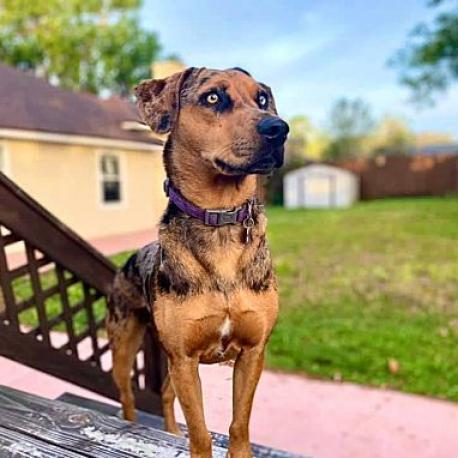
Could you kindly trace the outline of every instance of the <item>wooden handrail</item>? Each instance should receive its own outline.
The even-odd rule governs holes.
[[[111,283],[116,269],[114,265],[98,251],[67,226],[60,221],[41,205],[2,173],[0,173],[0,222],[10,230],[19,235],[40,250],[46,253],[48,257],[76,274],[81,279],[91,286],[96,288],[106,294]]]

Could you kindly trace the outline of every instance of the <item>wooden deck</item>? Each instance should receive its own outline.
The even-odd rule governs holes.
[[[45,399],[10,388],[0,386],[0,457],[11,458],[27,457],[40,458],[122,458],[126,457],[147,458],[159,457],[166,458],[189,456],[187,440],[169,434],[158,429],[139,424],[130,423],[94,410],[80,407],[64,402]],[[213,458],[226,457],[227,450],[225,446],[228,442],[226,437],[217,434],[214,438]],[[292,458],[294,455],[258,446],[254,451],[255,457]]]

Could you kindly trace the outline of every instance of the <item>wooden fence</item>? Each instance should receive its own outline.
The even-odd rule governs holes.
[[[0,172],[0,330],[0,355],[68,381],[113,399],[117,399],[117,391],[111,379],[111,354],[104,329],[106,298],[115,273],[115,268],[112,263],[83,240],[8,179]],[[166,373],[166,361],[153,328],[146,333],[144,345],[138,355],[133,374],[137,405],[140,409],[155,413],[161,413],[160,392],[162,381]],[[11,255],[19,250],[26,253],[22,265],[15,265],[10,262]]]
[[[380,156],[372,158],[357,159],[340,162],[333,164],[353,172],[360,177],[361,199],[371,199],[388,197],[415,196],[437,196],[451,194],[458,194],[458,154],[442,154],[440,155],[386,156]]]

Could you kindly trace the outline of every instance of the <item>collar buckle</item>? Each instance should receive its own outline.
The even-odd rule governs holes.
[[[222,209],[216,210],[206,210],[205,213],[204,223],[207,225],[216,226],[221,226],[229,224],[236,224],[237,222],[238,211],[241,209],[237,208],[233,210],[226,210]]]

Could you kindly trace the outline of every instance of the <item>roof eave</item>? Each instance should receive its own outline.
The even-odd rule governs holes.
[[[69,134],[53,133],[41,131],[9,128],[0,128],[0,138],[6,139],[21,140],[36,141],[52,143],[78,145],[110,148],[131,150],[154,151],[162,151],[163,147],[163,143],[158,139],[153,142],[138,141],[103,137],[90,136]]]

